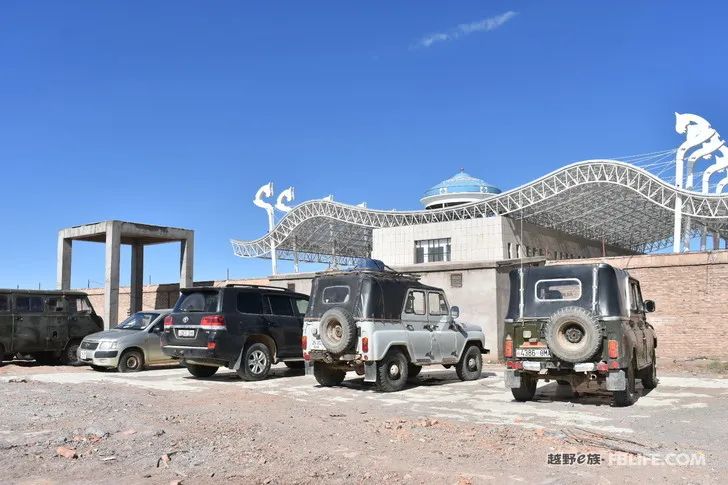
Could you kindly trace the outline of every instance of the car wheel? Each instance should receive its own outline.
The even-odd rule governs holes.
[[[408,360],[404,353],[400,350],[395,348],[388,351],[384,358],[376,363],[377,368],[376,385],[378,391],[385,392],[394,392],[403,389],[407,381],[409,366]]]
[[[319,327],[319,333],[321,341],[325,348],[331,353],[337,355],[341,354],[354,347],[357,339],[357,329],[355,321],[352,315],[346,310],[339,308],[331,308],[322,315]]]
[[[527,374],[520,374],[521,386],[518,388],[513,388],[511,389],[513,397],[516,401],[523,402],[529,401],[534,398],[537,386],[537,379]]]
[[[634,356],[628,367],[625,371],[626,375],[626,389],[622,391],[614,391],[613,393],[614,403],[616,407],[624,407],[629,406],[635,403],[637,399],[635,372],[636,366]]]
[[[283,363],[288,367],[287,368],[300,370],[305,368],[305,362],[303,361],[287,361]]]
[[[256,381],[264,379],[268,376],[271,365],[271,353],[268,347],[262,343],[254,343],[245,349],[242,361],[237,372],[241,379],[248,381]]]
[[[219,367],[213,366],[209,366],[186,363],[185,365],[189,373],[193,376],[197,378],[208,378],[214,375],[217,371]]]
[[[408,364],[408,379],[410,380],[414,380],[420,373],[423,367],[412,363]]]
[[[70,341],[62,352],[60,358],[60,363],[63,365],[76,365],[80,364],[77,353],[78,349],[80,345],[80,341]]]
[[[341,384],[345,378],[346,372],[343,370],[333,368],[326,364],[319,362],[314,362],[314,377],[321,386],[328,387],[335,386]]]
[[[138,372],[142,370],[144,365],[144,360],[143,355],[140,351],[134,350],[129,350],[124,352],[121,356],[117,367],[119,372],[123,373]]]
[[[657,377],[656,370],[656,358],[654,348],[651,355],[651,365],[642,371],[641,376],[642,385],[646,389],[653,389],[657,387],[659,381]]]
[[[52,352],[39,352],[41,353],[32,354],[33,359],[35,360],[38,365],[55,365],[59,364],[59,358]]]
[[[465,350],[460,360],[456,366],[456,372],[461,381],[466,381],[475,380],[480,378],[482,370],[482,357],[480,349],[475,345],[469,345]]]

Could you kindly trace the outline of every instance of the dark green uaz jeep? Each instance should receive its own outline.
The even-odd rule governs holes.
[[[642,300],[639,283],[626,272],[606,264],[574,264],[516,269],[510,272],[510,300],[505,322],[504,355],[507,367],[505,375],[506,387],[510,388],[516,401],[530,401],[534,396],[538,379],[553,380],[580,390],[604,386],[613,392],[615,406],[627,406],[633,404],[637,397],[635,381],[638,377],[646,390],[657,386],[655,351],[657,341],[653,327],[646,320],[646,313],[654,311],[655,302]]]

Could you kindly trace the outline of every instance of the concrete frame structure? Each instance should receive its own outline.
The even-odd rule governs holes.
[[[68,290],[71,285],[72,245],[74,240],[81,241],[100,242],[105,244],[105,281],[103,318],[105,329],[110,328],[118,323],[119,282],[121,244],[131,245],[131,290],[130,313],[142,310],[144,254],[144,245],[180,242],[180,287],[190,287],[193,283],[194,230],[135,223],[115,220],[111,220],[63,229],[59,231],[58,240],[57,271],[57,289]]]

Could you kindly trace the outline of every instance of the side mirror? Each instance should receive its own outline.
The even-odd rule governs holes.
[[[656,306],[654,301],[652,300],[645,300],[644,303],[644,307],[646,311],[646,312],[650,313],[655,311],[656,310]]]
[[[459,307],[457,306],[452,306],[450,309],[450,317],[454,319],[456,319],[458,318],[460,314]]]

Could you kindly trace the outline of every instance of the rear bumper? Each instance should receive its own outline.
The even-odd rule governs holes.
[[[161,348],[164,354],[174,359],[189,361],[206,365],[225,366],[229,366],[230,360],[218,354],[216,350],[205,347],[175,346],[170,345]]]

